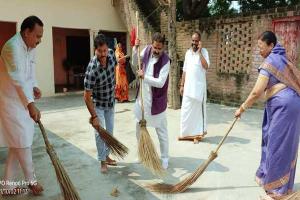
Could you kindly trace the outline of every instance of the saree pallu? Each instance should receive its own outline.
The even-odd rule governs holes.
[[[283,196],[288,194],[292,191],[294,184],[298,148],[300,131],[300,97],[295,90],[288,87],[279,92],[269,99],[266,103],[262,128],[262,152],[260,165],[256,173],[256,180],[264,189],[268,193],[275,197]]]

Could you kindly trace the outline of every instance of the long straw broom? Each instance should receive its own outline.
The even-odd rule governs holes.
[[[199,166],[195,172],[183,180],[178,183],[174,185],[159,183],[151,185],[145,186],[152,191],[160,193],[180,193],[186,191],[188,188],[190,186],[201,176],[208,166],[217,156],[217,154],[222,144],[223,144],[229,133],[238,119],[239,118],[235,118],[227,132],[222,139],[218,145],[216,149],[216,150],[211,152],[208,158],[203,164]]]
[[[80,200],[79,194],[77,192],[69,177],[67,173],[63,167],[53,147],[50,143],[48,139],[47,134],[41,122],[42,121],[39,121],[37,122],[41,131],[46,146],[46,150],[51,160],[55,170],[58,182],[59,182],[62,193],[65,200]]]
[[[294,193],[287,196],[288,197],[283,198],[283,200],[300,200],[300,191],[298,191]]]
[[[138,155],[140,162],[154,174],[160,176],[164,175],[164,171],[161,165],[159,157],[154,144],[146,127],[146,121],[144,117],[144,112],[143,91],[143,81],[141,77],[139,80],[140,82],[139,91],[141,102],[142,119],[141,119],[139,123],[140,127],[140,133],[138,145]],[[139,45],[138,47],[137,45],[138,61],[138,66],[139,70],[141,70],[140,49]],[[139,27],[138,12],[136,12],[136,21],[137,25],[136,26],[137,38],[139,38]]]
[[[123,159],[128,153],[129,149],[124,145],[120,142],[114,137],[106,130],[100,126],[101,127],[97,127],[96,129],[99,134],[101,138],[114,155],[118,157]]]

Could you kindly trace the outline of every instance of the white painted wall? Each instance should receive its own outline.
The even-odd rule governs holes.
[[[0,0],[0,21],[8,21],[17,22],[18,29],[19,31],[23,19],[30,15],[36,15],[44,22],[44,35],[42,39],[42,43],[37,47],[37,68],[36,70],[38,83],[43,92],[43,96],[49,96],[54,95],[54,75],[53,52],[52,27],[77,28],[95,30],[102,30],[126,32],[126,28],[122,22],[116,9],[111,4],[111,0]]]

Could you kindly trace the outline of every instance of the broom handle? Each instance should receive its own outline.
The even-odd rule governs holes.
[[[143,82],[142,78],[139,78],[140,85],[139,88],[140,94],[141,104],[142,116],[142,120],[144,120],[144,109],[143,94],[142,88],[143,88],[142,86]],[[137,39],[139,39],[139,24],[138,15],[138,11],[136,11],[136,25]],[[140,53],[140,47],[138,44],[137,48],[138,64],[138,69],[141,70],[141,66]]]
[[[47,147],[51,146],[51,145],[48,139],[47,134],[45,130],[43,125],[40,120],[37,122],[41,131],[42,135],[44,139],[45,144]]]
[[[238,119],[237,116],[232,123],[226,134],[224,136],[218,145],[215,151],[215,153],[217,153],[221,146],[224,142],[228,135],[232,129],[234,125]]]

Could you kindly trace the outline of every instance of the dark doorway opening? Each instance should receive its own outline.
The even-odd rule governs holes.
[[[58,28],[54,27],[53,30],[53,46],[54,64],[55,92],[57,93],[69,91],[74,91],[83,90],[83,86],[84,74],[87,66],[90,60],[90,41],[89,30],[85,29],[80,29]]]
[[[13,36],[16,34],[16,22],[8,22],[0,21],[0,54],[2,49],[2,48],[6,42],[8,40]]]

